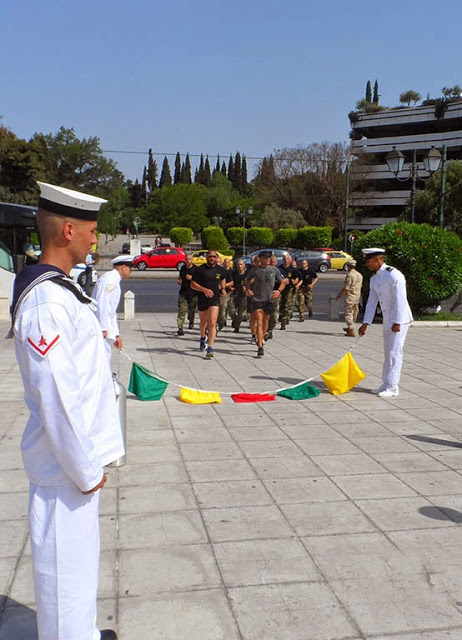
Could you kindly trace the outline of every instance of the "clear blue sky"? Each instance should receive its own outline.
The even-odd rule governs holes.
[[[146,156],[109,154],[129,179],[140,178],[150,146],[156,152],[220,153],[226,158],[237,150],[249,157],[267,155],[275,149],[324,140],[348,141],[349,128],[347,114],[364,95],[365,81],[378,79],[382,105],[397,106],[399,93],[410,88],[437,98],[442,86],[462,85],[461,56],[462,1],[458,0],[329,0],[178,0],[174,1],[122,0],[2,0],[0,8],[2,86],[0,108],[4,124],[20,137],[28,138],[35,132],[56,132],[60,126],[73,127],[79,137],[98,136],[104,150],[146,151]]]

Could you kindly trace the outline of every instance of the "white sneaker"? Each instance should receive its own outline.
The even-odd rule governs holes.
[[[388,398],[395,397],[399,395],[399,392],[397,391],[387,390],[383,390],[378,393],[378,397],[383,398]]]

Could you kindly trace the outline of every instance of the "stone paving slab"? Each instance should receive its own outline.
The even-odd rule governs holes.
[[[368,377],[347,395],[331,396],[317,377],[321,395],[308,401],[295,402],[280,398],[270,403],[236,405],[225,394],[221,404],[194,406],[178,402],[179,389],[170,384],[161,402],[141,402],[128,394],[127,465],[108,469],[109,478],[101,499],[101,561],[98,620],[102,627],[117,627],[121,640],[134,640],[146,636],[153,640],[457,640],[462,637],[462,344],[459,328],[415,328],[408,333],[400,396],[386,402],[368,392],[379,385],[382,362],[381,327],[373,325],[352,352]],[[273,390],[315,376],[335,363],[353,343],[341,334],[341,324],[318,321],[292,324],[266,344],[264,358],[258,360],[245,328],[238,337],[228,328],[219,334],[214,362],[207,362],[198,351],[197,329],[178,339],[174,314],[146,314],[120,324],[126,350],[132,358],[175,383],[224,392]],[[11,341],[0,343],[0,488],[0,640],[37,640],[27,521],[27,480],[22,469],[19,442],[28,417]],[[127,385],[131,363],[116,353],[112,367]]]

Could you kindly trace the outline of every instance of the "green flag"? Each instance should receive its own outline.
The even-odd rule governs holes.
[[[320,390],[312,385],[310,381],[306,381],[294,386],[276,391],[277,395],[287,398],[291,400],[301,400],[316,397],[320,394]]]
[[[167,381],[159,377],[153,372],[137,363],[133,362],[131,372],[128,390],[136,396],[139,400],[146,401],[157,401],[161,399],[168,385]]]

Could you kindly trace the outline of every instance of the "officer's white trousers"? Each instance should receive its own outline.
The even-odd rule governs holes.
[[[100,640],[100,633],[96,626],[96,608],[100,544],[99,527],[99,491],[84,496],[74,484],[61,487],[46,487],[30,484],[29,515],[34,580],[39,640]]]
[[[403,349],[405,341],[410,324],[402,324],[399,332],[393,332],[390,327],[384,325],[383,330],[384,356],[384,360],[382,372],[382,389],[397,392],[399,391],[399,383],[401,372],[403,356]]]

